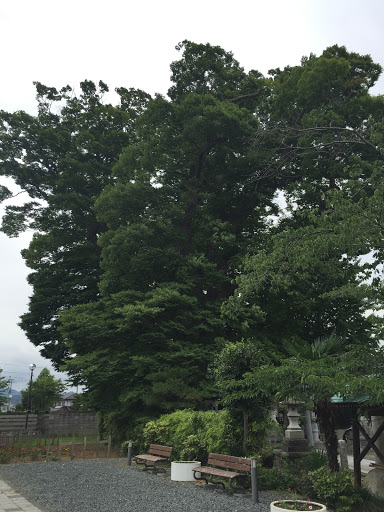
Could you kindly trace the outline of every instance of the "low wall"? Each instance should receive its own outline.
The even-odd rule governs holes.
[[[26,428],[26,414],[16,415],[0,415],[0,432],[10,432],[14,433],[25,432]],[[38,415],[33,414],[29,414],[28,417],[27,430],[33,432],[37,430],[37,423]]]
[[[98,420],[96,412],[77,412],[71,411],[69,412],[57,412],[39,415],[38,420],[38,428],[42,434],[57,435],[86,435],[97,434],[98,430]]]
[[[90,435],[98,433],[98,420],[96,412],[79,412],[70,411],[66,412],[57,412],[46,414],[28,414],[28,432],[34,434],[39,433],[52,436],[61,435]],[[26,415],[0,415],[0,433],[5,432],[20,433],[25,432],[26,422]]]

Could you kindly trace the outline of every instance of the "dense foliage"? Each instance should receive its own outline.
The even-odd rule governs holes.
[[[249,451],[248,440],[249,442],[249,423],[265,424],[270,417],[272,406],[270,398],[271,394],[254,392],[254,387],[249,389],[247,374],[252,371],[257,373],[260,368],[271,362],[262,344],[258,343],[254,340],[241,341],[234,343],[228,343],[221,351],[215,359],[214,372],[218,395],[220,399],[219,403],[230,410],[234,418],[237,418],[237,422],[243,424],[243,440],[242,453],[247,456]]]
[[[79,97],[69,86],[59,90],[36,83],[39,115],[0,112],[0,174],[12,178],[31,198],[23,207],[8,206],[1,229],[12,237],[29,226],[35,230],[33,241],[23,254],[32,272],[29,277],[34,291],[20,325],[42,353],[67,371],[75,384],[85,385],[88,403],[93,403],[119,432],[134,420],[142,423],[155,416],[183,408],[202,408],[206,399],[219,398],[233,410],[242,411],[246,432],[248,411],[257,400],[261,410],[269,400],[243,376],[255,369],[255,357],[274,368],[289,354],[288,344],[310,345],[318,338],[335,334],[345,339],[349,347],[383,361],[376,345],[382,334],[382,322],[372,313],[382,305],[381,263],[383,254],[382,231],[384,100],[369,94],[382,69],[370,58],[334,45],[318,57],[311,54],[297,66],[271,70],[266,78],[254,69],[246,73],[232,54],[219,47],[183,41],[178,47],[182,57],[171,64],[172,84],[166,97],[126,88],[116,89],[121,102],[116,107],[102,101],[108,87],[103,83],[82,82]],[[230,350],[242,356],[241,339],[256,340],[257,351],[247,355],[231,380]],[[374,381],[361,374],[365,386],[375,397]],[[10,191],[2,187],[1,198],[10,198]],[[218,363],[215,383],[212,370],[215,359]]]
[[[206,463],[209,452],[218,453],[236,453],[241,454],[241,425],[228,410],[210,411],[195,411],[187,409],[160,416],[158,419],[149,421],[137,429],[130,429],[127,435],[132,440],[136,451],[147,450],[151,443],[173,446],[172,460],[197,460]],[[262,448],[265,443],[267,433],[271,426],[270,420],[252,424],[249,440],[250,453],[260,456],[263,451]]]

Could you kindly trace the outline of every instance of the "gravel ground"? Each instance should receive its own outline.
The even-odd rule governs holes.
[[[155,475],[150,472],[145,472],[134,466],[128,466],[125,459],[97,459],[66,462],[32,463],[0,465],[0,478],[40,509],[47,512],[144,512],[265,512],[270,510],[269,503],[279,497],[276,493],[259,492],[260,503],[252,504],[250,494],[233,495],[212,485],[203,485],[192,482],[171,482],[169,472]]]

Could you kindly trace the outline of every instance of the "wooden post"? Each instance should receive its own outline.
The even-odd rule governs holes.
[[[353,446],[353,452],[354,474],[354,485],[361,487],[361,474],[360,451],[360,434],[359,430],[358,423],[357,411],[354,411],[354,415],[352,419],[352,424]]]
[[[49,455],[50,446],[50,442],[48,442],[48,445],[46,442],[46,461],[48,461]]]
[[[73,460],[74,456],[74,436],[72,436],[71,452],[71,460]]]
[[[107,454],[107,458],[111,457],[110,456],[111,446],[111,435],[109,435],[108,438]]]
[[[61,461],[61,440],[62,439],[58,438],[58,460]]]
[[[84,436],[83,445],[83,459],[87,458],[86,457],[86,452],[87,442],[87,438],[88,437]]]
[[[95,454],[96,458],[98,458],[99,444],[99,437],[98,435],[96,439],[96,443]]]

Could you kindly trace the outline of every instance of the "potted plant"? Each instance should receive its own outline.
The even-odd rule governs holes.
[[[326,506],[316,502],[309,500],[291,499],[285,500],[276,500],[270,504],[270,512],[278,512],[291,511],[297,512],[301,511],[316,512],[327,512]]]
[[[302,511],[315,512],[326,512],[326,506],[322,504],[315,502],[311,501],[309,498],[305,499],[297,498],[296,494],[289,488],[286,490],[291,493],[292,493],[292,497],[276,500],[270,504],[270,512],[278,512],[291,511],[298,512]]]

